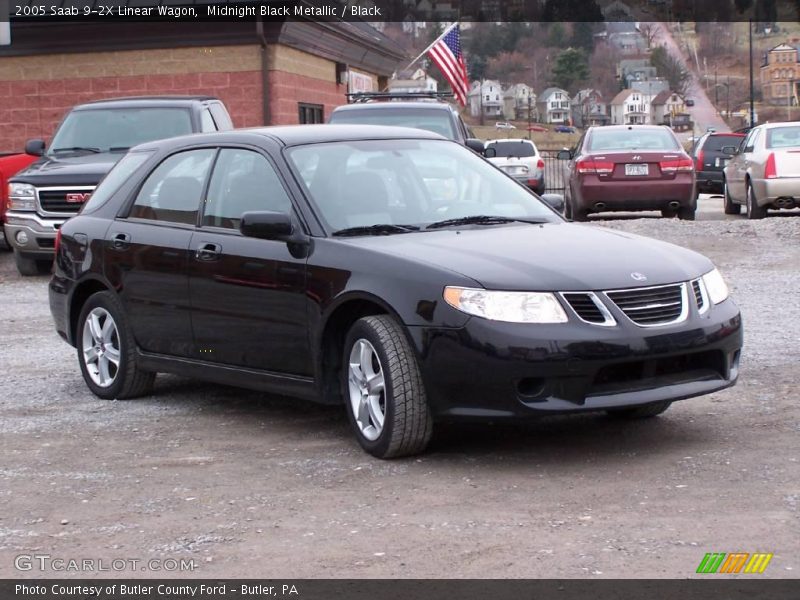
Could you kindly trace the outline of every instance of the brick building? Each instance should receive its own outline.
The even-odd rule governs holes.
[[[798,57],[798,47],[796,43],[783,43],[771,49],[766,53],[764,62],[760,69],[763,98],[766,103],[777,105],[788,105],[797,103],[797,85],[800,78],[800,61]]]
[[[345,103],[348,90],[383,89],[390,75],[407,57],[401,48],[364,22],[269,21],[204,22],[102,22],[44,23],[11,22],[11,44],[0,49],[0,152],[20,152],[28,138],[50,138],[64,113],[75,104],[102,98],[137,95],[176,94],[207,94],[219,97],[226,103],[236,127],[325,121],[335,106]]]

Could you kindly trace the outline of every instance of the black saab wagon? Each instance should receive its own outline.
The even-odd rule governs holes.
[[[599,410],[633,418],[661,414],[671,402],[719,390],[735,384],[742,341],[741,317],[719,272],[705,256],[663,242],[565,221],[532,193],[468,149],[430,132],[397,128],[323,125],[256,129],[178,138],[135,147],[116,165],[79,214],[61,227],[49,299],[57,330],[75,348],[86,385],[100,398],[129,398],[149,393],[157,372],[167,372],[345,406],[356,437],[365,450],[381,458],[418,453],[426,447],[436,419],[496,419]]]

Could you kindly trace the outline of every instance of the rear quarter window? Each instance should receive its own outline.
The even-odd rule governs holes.
[[[83,206],[81,210],[81,214],[90,213],[98,209],[106,203],[126,181],[133,174],[150,158],[153,152],[136,152],[125,155],[109,172],[94,191],[87,202]]]

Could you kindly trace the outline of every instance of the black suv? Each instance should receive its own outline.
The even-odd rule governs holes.
[[[722,277],[706,257],[663,242],[566,222],[537,196],[467,148],[429,132],[400,127],[300,125],[175,138],[136,147],[117,164],[78,215],[61,227],[49,301],[58,333],[74,346],[86,385],[101,399],[128,398],[149,393],[159,371],[343,405],[359,443],[376,457],[402,456],[424,450],[436,419],[492,420],[600,410],[622,417],[652,417],[675,401],[716,391],[735,384],[742,341],[741,318]]]
[[[696,195],[703,193],[722,194],[724,185],[723,176],[723,170],[731,156],[721,151],[723,147],[730,146],[738,146],[746,134],[740,133],[726,133],[708,132],[697,140],[692,150],[692,156],[695,162],[696,178]]]
[[[224,131],[232,129],[231,119],[223,103],[216,98],[208,96],[150,96],[100,100],[74,107],[65,117],[57,129],[48,149],[44,140],[29,140],[26,144],[25,153],[41,157],[9,180],[9,203],[4,236],[13,248],[18,270],[23,276],[50,271],[56,232],[65,220],[76,214],[92,193],[97,184],[130,147],[149,141],[196,132]]]
[[[480,154],[484,153],[484,143],[476,138],[453,105],[445,101],[447,94],[409,93],[361,93],[351,95],[352,103],[334,108],[329,120],[329,124],[354,124],[411,127],[430,131],[469,147]]]

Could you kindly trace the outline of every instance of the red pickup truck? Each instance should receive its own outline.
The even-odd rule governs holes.
[[[35,161],[38,157],[25,154],[0,154],[0,228],[4,228],[8,197],[8,179]],[[5,249],[11,249],[4,237],[0,243],[0,248]]]

